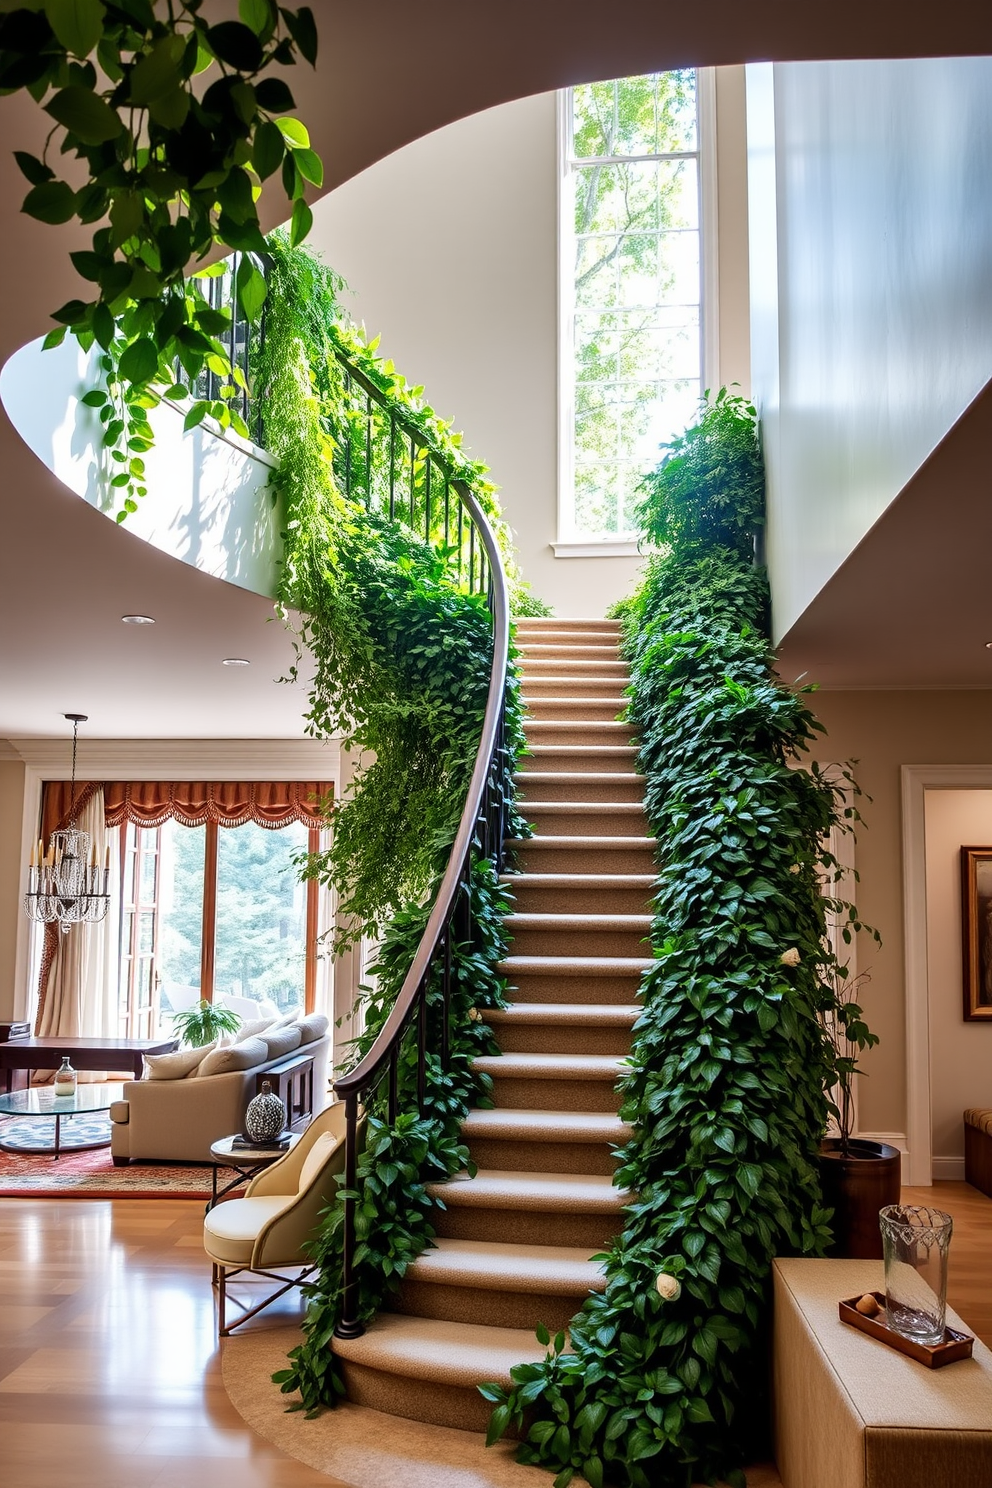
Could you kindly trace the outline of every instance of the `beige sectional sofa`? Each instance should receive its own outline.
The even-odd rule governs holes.
[[[147,1061],[143,1079],[125,1083],[122,1099],[111,1106],[111,1152],[116,1165],[124,1165],[132,1159],[196,1162],[209,1161],[211,1143],[242,1130],[245,1109],[258,1089],[258,1077],[303,1054],[313,1058],[313,1114],[328,1104],[327,1072],[331,1041],[326,1018],[311,1017],[296,1024],[277,1024],[266,1030],[247,1029],[230,1045],[193,1052],[186,1050]]]

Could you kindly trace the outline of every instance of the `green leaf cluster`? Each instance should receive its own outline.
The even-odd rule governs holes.
[[[287,114],[296,106],[287,84],[269,69],[317,59],[317,34],[311,10],[280,7],[271,0],[240,0],[239,19],[210,24],[200,0],[71,0],[45,0],[6,10],[0,18],[0,92],[28,91],[53,122],[41,156],[15,150],[16,161],[30,185],[21,210],[41,222],[97,224],[89,248],[69,255],[91,296],[71,300],[53,313],[57,326],[44,343],[55,346],[70,330],[84,348],[99,345],[111,384],[101,405],[108,433],[104,442],[118,465],[110,484],[122,492],[122,521],[145,493],[142,469],[131,468],[151,439],[143,413],[169,388],[172,397],[186,396],[205,366],[225,382],[218,398],[197,402],[186,420],[189,428],[209,415],[247,437],[247,429],[229,404],[240,388],[222,337],[230,328],[230,312],[212,308],[192,278],[196,266],[220,246],[238,251],[237,292],[249,321],[258,317],[266,291],[258,257],[265,249],[256,207],[264,179],[278,172],[291,205],[293,241],[303,241],[312,219],[303,196],[308,184],[321,185],[322,167],[303,124]],[[57,174],[57,156],[75,159],[74,186]]]
[[[235,1033],[241,1024],[241,1016],[234,1010],[203,1000],[193,1006],[173,1015],[174,1031],[181,1040],[192,1047],[201,1047],[225,1033]]]
[[[542,1362],[516,1367],[511,1388],[484,1387],[494,1406],[492,1440],[513,1426],[522,1438],[519,1458],[555,1473],[560,1488],[576,1475],[629,1488],[686,1488],[693,1482],[744,1484],[742,1464],[765,1453],[769,1265],[774,1255],[822,1255],[830,1239],[829,1212],[823,1209],[816,1160],[839,1064],[826,1024],[840,1011],[843,970],[827,942],[827,916],[843,907],[821,891],[840,871],[824,842],[833,826],[850,829],[857,814],[839,783],[806,756],[820,727],[806,701],[777,681],[767,636],[768,584],[741,542],[718,542],[737,520],[703,512],[714,471],[734,468],[740,423],[721,397],[709,429],[701,481],[666,518],[671,555],[652,559],[638,593],[619,607],[631,673],[629,720],[640,741],[638,768],[646,778],[646,812],[658,846],[650,970],[644,976],[620,1114],[635,1130],[621,1154],[615,1181],[635,1196],[625,1212],[623,1232],[605,1256],[606,1289],[589,1298],[571,1325],[568,1353],[557,1342]],[[665,1301],[655,1283],[662,1272],[680,1281],[679,1296]],[[855,1008],[851,1031],[864,1034]]]
[[[764,524],[764,470],[759,446],[756,410],[746,399],[721,388],[714,398],[704,401],[697,421],[672,442],[664,459],[642,483],[644,496],[636,512],[646,538],[656,546],[668,548],[679,562],[723,548],[746,560],[752,556],[756,534]]]

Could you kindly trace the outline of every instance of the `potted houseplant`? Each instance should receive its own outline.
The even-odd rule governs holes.
[[[827,1023],[833,1052],[831,1061],[832,1085],[828,1103],[837,1131],[825,1136],[821,1144],[819,1163],[824,1202],[833,1212],[834,1243],[830,1254],[846,1258],[882,1259],[882,1243],[878,1217],[880,1208],[900,1202],[901,1154],[897,1148],[883,1142],[854,1137],[854,1079],[858,1072],[858,1055],[879,1042],[867,1026],[858,997],[869,979],[867,972],[847,984],[842,967],[837,967],[837,990]]]
[[[183,1042],[191,1047],[201,1047],[223,1034],[236,1032],[241,1023],[240,1015],[232,1009],[219,1006],[202,999],[198,1004],[173,1015],[173,1023],[176,1034]]]

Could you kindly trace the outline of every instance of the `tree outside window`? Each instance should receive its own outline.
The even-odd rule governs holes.
[[[702,390],[699,144],[696,71],[690,69],[583,85],[565,92],[563,214],[564,339],[563,380],[570,407],[566,429],[570,448],[564,451],[563,537],[597,540],[631,538],[638,530],[634,515],[640,478],[657,463],[659,448],[690,422]]]

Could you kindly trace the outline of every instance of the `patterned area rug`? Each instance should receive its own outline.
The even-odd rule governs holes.
[[[114,1167],[109,1147],[74,1152],[65,1150],[57,1160],[50,1154],[35,1154],[0,1151],[0,1197],[113,1198],[117,1197],[209,1199],[211,1194],[212,1165],[179,1165],[152,1162],[132,1163],[125,1167]],[[40,1129],[46,1121],[50,1128],[53,1124],[48,1118],[18,1118],[0,1121],[0,1140],[11,1141],[22,1132],[24,1141],[37,1141]],[[106,1124],[108,1118],[101,1113],[94,1116],[71,1117],[71,1123]],[[233,1175],[225,1169],[218,1174],[221,1184]],[[25,1129],[30,1126],[34,1128],[29,1135]],[[71,1124],[63,1120],[64,1130]]]

